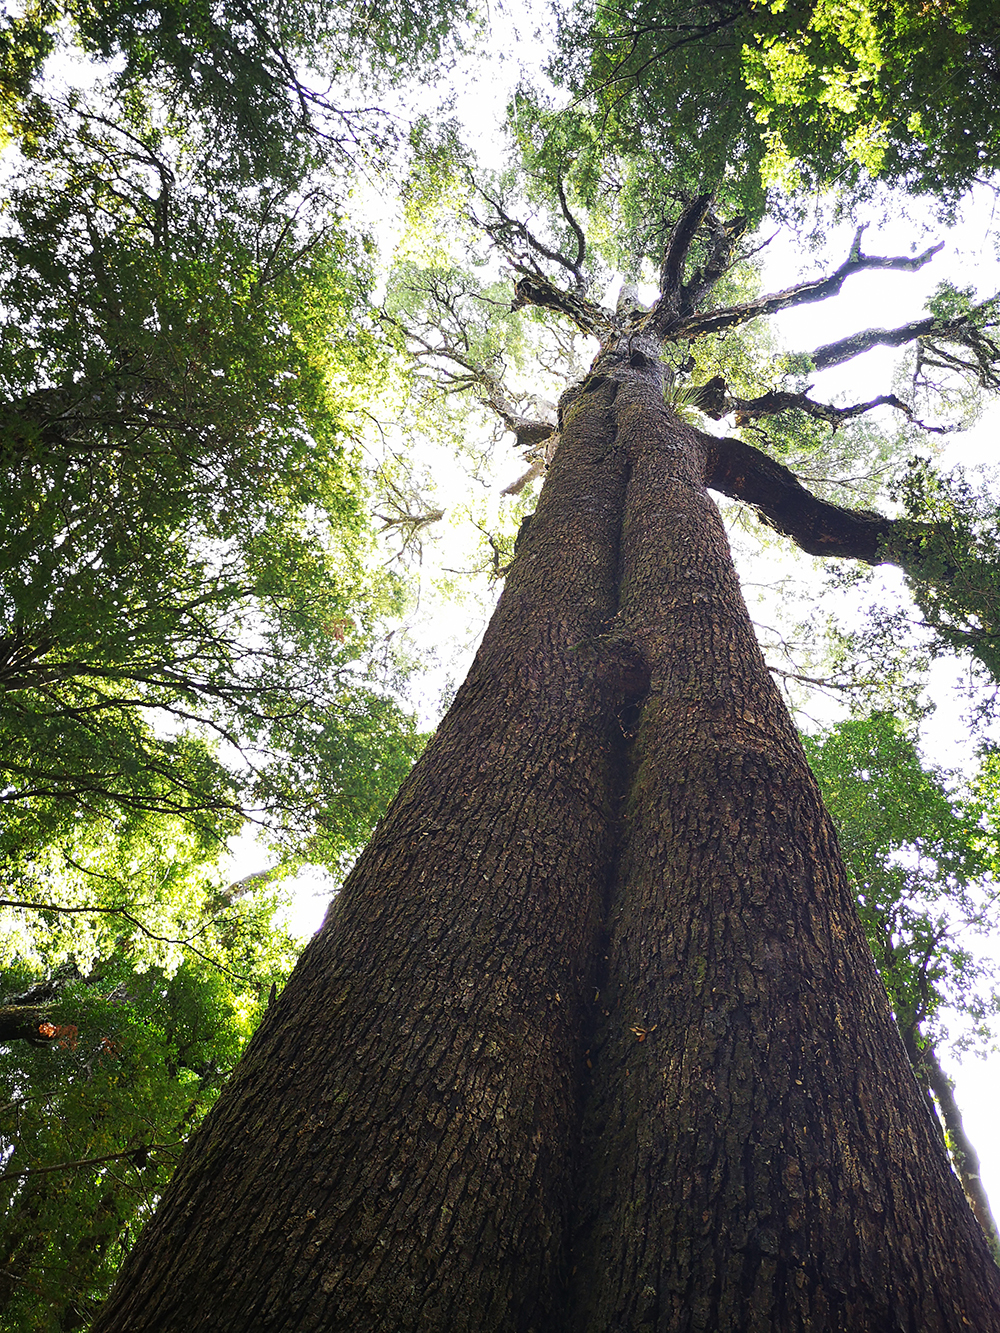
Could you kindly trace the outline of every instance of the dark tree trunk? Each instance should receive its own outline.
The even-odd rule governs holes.
[[[966,1132],[962,1115],[954,1094],[952,1082],[942,1067],[933,1043],[929,1043],[920,1051],[920,1058],[929,1084],[937,1101],[956,1170],[971,1208],[983,1229],[995,1257],[1000,1263],[1000,1236],[981,1177],[980,1160],[973,1144]]]
[[[801,749],[753,638],[718,516],[705,490],[706,442],[664,408],[656,347],[629,340],[564,403],[562,442],[472,673],[182,1164],[95,1327],[103,1333],[491,1333],[839,1330],[850,1333],[1000,1328],[1000,1279],[911,1074],[849,895],[833,833]]]
[[[612,804],[621,750],[614,679],[595,669],[592,646],[615,612],[619,530],[627,472],[623,455],[604,446],[614,433],[612,411],[595,395],[592,410],[567,434],[534,523],[469,677],[246,1054],[213,1114],[193,1142],[98,1327],[175,1330],[468,1330],[555,1327],[562,1298],[574,1154],[579,1140],[580,1077],[613,844]]]
[[[7,1044],[22,1040],[34,1045],[41,1046],[49,1045],[55,1036],[55,1029],[48,1021],[52,1003],[39,1005],[13,1003],[0,1007],[0,1042]]]
[[[617,394],[619,438],[634,466],[626,502],[617,624],[641,649],[652,679],[632,751],[628,801],[611,904],[601,1029],[593,1050],[581,1216],[574,1251],[574,1330],[710,1330],[714,1333],[811,1328],[849,1333],[1000,1327],[999,1275],[985,1251],[914,1080],[853,904],[833,830],[794,729],[761,657],[735,578],[721,521],[703,486],[705,454],[696,436],[657,411],[657,387],[632,381]]]

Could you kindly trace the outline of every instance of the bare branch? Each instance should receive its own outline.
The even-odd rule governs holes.
[[[139,1155],[158,1150],[173,1150],[182,1147],[182,1143],[165,1144],[153,1143],[131,1148],[123,1152],[65,1162],[46,1167],[27,1168],[19,1171],[0,1174],[0,1181],[20,1179],[24,1177],[76,1169],[82,1167],[101,1165],[108,1162],[130,1159],[135,1160]]]
[[[383,314],[383,319],[400,330],[410,343],[415,358],[433,364],[438,381],[445,380],[446,392],[477,392],[482,403],[492,409],[515,436],[519,447],[527,449],[536,448],[551,436],[556,428],[556,416],[554,408],[549,418],[525,416],[506,392],[498,374],[469,353],[466,338],[458,346],[440,325],[436,330],[434,341],[397,317]],[[434,291],[434,299],[458,319],[458,314],[442,292]],[[564,294],[569,302],[578,300],[569,294]],[[460,328],[456,336],[462,337]]]
[[[612,313],[587,299],[561,289],[540,273],[531,273],[522,268],[518,268],[522,276],[515,284],[513,305],[515,309],[528,304],[552,310],[569,318],[584,332],[593,336],[603,343],[617,331],[617,323]]]
[[[997,363],[1000,358],[1000,345],[984,331],[996,325],[996,319],[991,317],[1000,297],[994,296],[972,309],[969,313],[947,320],[929,316],[892,329],[871,328],[816,349],[810,356],[818,371],[841,364],[877,346],[898,347],[915,340],[918,344],[918,377],[923,366],[935,366],[970,377],[985,389],[1000,389]],[[964,357],[946,351],[942,343],[967,349],[972,357]]]
[[[806,489],[792,471],[744,441],[729,437],[717,438],[698,432],[709,456],[705,484],[721,493],[754,506],[769,525],[790,538],[809,555],[855,559],[871,565],[894,563],[906,569],[919,561],[922,540],[941,531],[940,524],[891,519],[871,511],[847,509],[821,499]]]
[[[521,474],[515,481],[504,487],[500,493],[504,495],[518,495],[533,480],[545,471],[545,458],[538,458],[532,462],[528,469]]]
[[[681,314],[683,295],[683,268],[695,236],[709,210],[713,195],[709,192],[698,196],[684,207],[670,235],[659,274],[660,296],[651,312],[650,323],[655,332],[663,336]]]
[[[824,278],[806,282],[742,305],[691,316],[670,332],[672,337],[688,340],[711,333],[717,333],[755,318],[804,304],[821,301],[839,293],[846,279],[856,273],[871,269],[915,271],[926,265],[943,247],[943,241],[914,257],[883,257],[862,255],[860,244],[864,228],[859,228],[855,235],[848,257],[833,273]]]
[[[574,287],[581,297],[585,295],[586,283],[581,269],[585,248],[583,233],[568,207],[561,181],[556,185],[562,212],[576,234],[577,254],[575,261],[537,238],[523,221],[508,214],[502,204],[486,192],[481,185],[476,185],[477,191],[495,212],[499,220],[492,222],[476,219],[493,240],[496,245],[510,257],[517,271],[539,276],[543,273],[533,256],[539,256],[564,269],[571,275]],[[514,238],[519,239],[528,251],[511,244]]]
[[[877,346],[896,347],[902,346],[936,330],[940,335],[958,332],[967,321],[966,316],[944,323],[929,315],[921,320],[913,321],[893,329],[875,328],[863,330],[830,344],[823,345],[809,355],[817,371],[841,364]]]
[[[582,266],[586,249],[586,245],[584,233],[577,220],[571,211],[566,198],[563,183],[560,177],[556,185],[561,211],[576,236],[577,244],[577,251],[574,264],[577,290],[583,296],[586,292],[586,284],[582,274]]]

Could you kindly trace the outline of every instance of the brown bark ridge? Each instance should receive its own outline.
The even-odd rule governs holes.
[[[96,1327],[107,1330],[390,1333],[420,1330],[546,1332],[557,1326],[564,1285],[572,1161],[579,1133],[579,1088],[601,922],[612,853],[612,805],[621,741],[622,682],[589,651],[613,614],[626,464],[614,441],[612,386],[598,387],[565,414],[562,446],[475,664],[439,731],[396,799],[203,1129],[192,1142],[157,1215],[134,1250]]]
[[[618,440],[632,464],[623,527],[620,597],[616,626],[642,650],[651,682],[633,749],[619,863],[610,904],[600,1030],[594,1043],[570,1320],[574,1333],[652,1330],[746,1333],[798,1329],[863,1333],[1000,1328],[1000,1276],[958,1186],[912,1073],[854,907],[834,834],[795,732],[759,652],[739,590],[720,519],[705,490],[704,441],[666,412],[656,387],[635,376],[617,394]]]
[[[100,1333],[648,1333],[951,1333],[1000,1329],[1000,1278],[910,1070],[852,903],[833,832],[800,746],[756,646],[717,513],[706,492],[707,442],[665,407],[656,341],[641,333],[612,346],[577,392],[563,400],[561,444],[471,675],[181,1165],[94,1328]]]

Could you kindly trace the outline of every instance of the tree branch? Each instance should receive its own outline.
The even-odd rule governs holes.
[[[569,318],[584,332],[604,343],[617,331],[617,323],[612,313],[588,299],[563,290],[542,274],[530,272],[522,267],[516,266],[521,275],[514,288],[514,310],[528,304],[552,310]]]
[[[397,328],[411,344],[416,344],[418,350],[410,349],[418,360],[452,363],[458,372],[437,366],[437,372],[447,380],[451,391],[479,391],[480,400],[500,417],[507,429],[515,435],[518,447],[525,449],[535,449],[554,434],[557,428],[555,408],[551,413],[551,419],[525,416],[505,391],[499,376],[448,339],[448,335],[439,328],[440,341],[432,341],[395,316],[383,313],[383,319]],[[568,301],[577,299],[566,293]],[[439,292],[435,299],[442,300]]]
[[[793,540],[809,555],[854,558],[873,565],[890,560],[886,547],[896,521],[869,511],[848,510],[818,498],[806,489],[792,471],[743,441],[730,437],[720,439],[699,433],[709,455],[705,482],[710,488],[754,506],[769,525]]]
[[[830,344],[822,345],[809,355],[817,371],[841,364],[877,346],[898,347],[932,332],[947,336],[960,330],[967,322],[966,316],[943,323],[931,315],[893,329],[875,328],[863,330]]]
[[[977,626],[967,629],[930,613],[926,622],[950,642],[961,641],[994,670],[997,614],[988,592],[995,567],[973,556],[964,561],[961,536],[948,521],[921,521],[905,518],[893,519],[872,512],[846,509],[820,499],[807,490],[791,471],[752,446],[732,438],[719,439],[698,432],[707,454],[706,486],[754,506],[767,524],[790,538],[809,555],[855,559],[871,565],[893,563],[906,574],[921,608],[927,613],[927,589],[946,591],[952,600],[976,619]]]
[[[657,335],[664,337],[681,314],[684,293],[683,280],[683,268],[696,234],[709,211],[713,196],[711,191],[698,196],[685,206],[672,230],[661,266],[659,278],[660,296],[650,312],[650,326]]]
[[[557,192],[562,212],[575,234],[577,245],[577,256],[575,260],[539,240],[523,222],[507,213],[502,204],[477,184],[476,189],[498,216],[499,222],[479,222],[500,249],[507,253],[519,271],[541,276],[541,270],[532,256],[537,255],[566,270],[572,277],[574,287],[581,297],[585,297],[586,283],[581,267],[585,249],[585,239],[577,221],[569,211],[561,180],[557,184]],[[519,238],[527,247],[527,253],[514,247],[510,242],[513,237]]]
[[[747,222],[745,217],[737,216],[724,224],[710,208],[705,216],[704,222],[712,240],[712,250],[704,266],[696,271],[689,282],[683,286],[682,303],[685,312],[694,311],[700,299],[712,289],[731,264],[734,246],[746,230]]]
[[[736,414],[738,424],[761,417],[772,416],[785,411],[800,411],[817,420],[825,422],[835,430],[844,422],[881,406],[889,406],[903,413],[913,424],[930,433],[947,434],[959,429],[958,425],[944,426],[930,425],[917,418],[911,407],[894,394],[879,395],[870,400],[844,407],[816,402],[808,397],[808,390],[801,392],[771,390],[753,399],[746,399],[730,394],[724,379],[719,375],[692,392],[699,394],[694,404],[709,416],[717,420],[732,412]]]
[[[50,1034],[44,1031],[50,1010],[55,1001],[42,1004],[6,1004],[0,1007],[0,1042],[9,1043],[22,1040],[33,1046],[48,1046],[59,1034],[53,1029]]]
[[[585,235],[577,220],[571,211],[566,198],[562,179],[558,178],[556,185],[557,193],[562,213],[575,235],[577,242],[577,251],[573,267],[576,277],[576,286],[580,295],[585,295],[586,289],[586,284],[582,274],[582,266],[585,255],[586,247]]]
[[[941,1066],[933,1042],[928,1042],[920,1051],[920,1057],[926,1071],[928,1081],[940,1106],[942,1118],[947,1129],[949,1149],[968,1201],[986,1235],[995,1257],[1000,1261],[1000,1237],[981,1178],[981,1169],[979,1157],[966,1131],[951,1081]]]
[[[943,241],[914,257],[884,257],[863,255],[860,246],[863,227],[857,230],[847,258],[833,273],[824,278],[809,281],[736,307],[729,307],[689,317],[673,330],[671,336],[688,340],[711,333],[716,333],[758,317],[775,313],[780,310],[823,300],[839,293],[846,279],[856,273],[870,269],[884,269],[914,271],[924,267],[943,247]]]
[[[182,1143],[168,1144],[154,1143],[135,1147],[119,1153],[65,1162],[46,1167],[31,1168],[0,1174],[0,1181],[19,1179],[28,1176],[46,1174],[127,1159],[136,1159],[139,1155],[158,1150],[172,1150],[182,1147]]]

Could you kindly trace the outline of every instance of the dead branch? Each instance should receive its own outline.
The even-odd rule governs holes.
[[[817,402],[808,397],[808,390],[801,392],[771,390],[751,400],[730,394],[723,378],[716,376],[695,392],[698,396],[694,404],[707,415],[716,420],[735,412],[737,426],[761,417],[773,416],[786,411],[799,411],[836,429],[844,422],[882,406],[889,406],[902,413],[913,424],[930,433],[947,434],[959,429],[960,425],[931,425],[918,418],[911,407],[895,394],[879,395],[868,401],[842,406]]]

